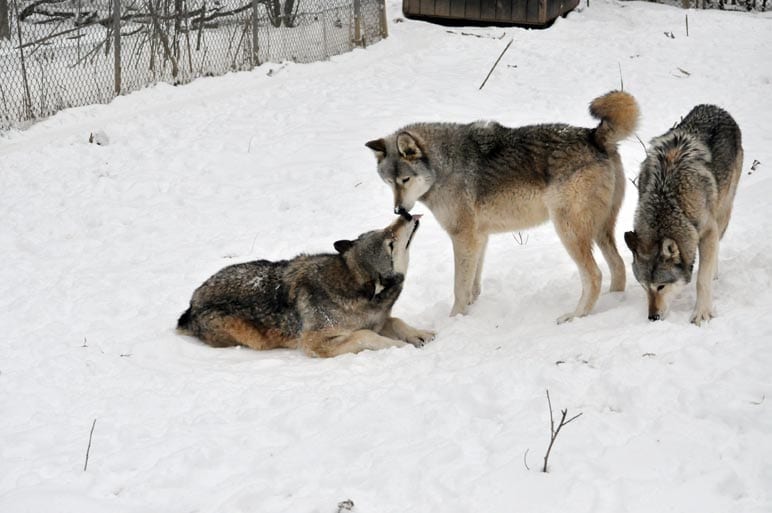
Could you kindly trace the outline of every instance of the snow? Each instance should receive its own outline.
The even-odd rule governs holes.
[[[336,513],[339,501],[353,500],[353,513],[441,512],[772,512],[772,326],[772,242],[768,229],[772,183],[772,106],[771,15],[683,10],[656,4],[594,0],[543,32],[513,28],[445,27],[410,20],[390,24],[390,37],[379,44],[315,64],[263,65],[253,71],[199,80],[185,87],[159,85],[101,105],[67,110],[22,132],[0,136],[0,241],[6,263],[0,274],[0,512],[249,512]],[[439,332],[432,344],[319,360],[288,350],[212,349],[173,330],[195,287],[228,263],[331,250],[333,242],[391,222],[391,192],[377,177],[373,155],[363,144],[412,121],[495,119],[510,126],[554,120],[589,126],[588,101],[620,84],[620,68],[625,89],[636,96],[643,113],[638,135],[644,142],[663,132],[698,103],[715,103],[729,110],[744,131],[745,163],[732,221],[720,249],[720,276],[714,288],[718,316],[701,329],[687,323],[696,296],[693,283],[681,294],[666,322],[648,322],[644,294],[633,278],[621,236],[631,225],[637,195],[630,185],[618,223],[618,241],[629,270],[625,293],[603,294],[592,315],[558,327],[554,319],[573,308],[579,295],[579,274],[549,225],[529,231],[523,245],[507,233],[491,238],[480,299],[465,317],[448,318],[452,299],[451,241],[429,214],[413,241],[409,277],[394,312],[412,325]],[[550,473],[539,472],[549,439],[548,388],[554,409],[584,414],[561,431],[550,456]],[[627,175],[633,179],[644,153],[634,138],[620,146]],[[482,91],[478,86],[510,37],[515,41]],[[110,139],[108,147],[88,143],[89,134],[101,129]],[[92,420],[97,419],[86,472],[83,468]],[[390,3],[389,19],[398,17],[399,3]],[[689,37],[685,37],[684,14],[689,13]]]

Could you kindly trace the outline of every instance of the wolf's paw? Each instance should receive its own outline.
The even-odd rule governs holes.
[[[467,315],[469,306],[467,303],[459,303],[457,300],[454,304],[452,309],[450,313],[450,317],[453,317],[457,315]]]
[[[423,347],[427,343],[435,339],[436,334],[434,331],[426,330],[415,329],[406,337],[406,341],[416,347]]]
[[[700,327],[703,321],[710,321],[715,315],[715,314],[710,307],[696,307],[690,319],[690,322]]]
[[[566,323],[571,321],[576,317],[575,313],[571,313],[565,314],[559,317],[558,317],[556,321],[558,325]]]

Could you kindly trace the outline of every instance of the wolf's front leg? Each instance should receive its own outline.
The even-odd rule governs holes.
[[[487,237],[479,235],[470,230],[451,235],[454,254],[454,292],[455,300],[450,316],[467,313],[469,305],[474,301],[474,284],[479,264],[481,268],[482,255]]]
[[[352,331],[333,331],[327,330],[307,333],[303,335],[300,345],[305,352],[311,356],[320,357],[333,357],[348,353],[357,353],[364,350],[377,350],[392,347],[402,347],[406,345],[404,341],[386,337],[367,329]]]
[[[699,267],[697,279],[697,301],[690,321],[698,326],[704,321],[709,321],[714,315],[712,304],[712,281],[715,274],[715,268],[717,263],[718,243],[718,230],[714,227],[704,234],[699,243]]]
[[[411,344],[417,347],[421,347],[435,338],[436,333],[428,330],[422,330],[414,328],[398,318],[390,317],[386,322],[380,332],[385,337],[402,340]]]

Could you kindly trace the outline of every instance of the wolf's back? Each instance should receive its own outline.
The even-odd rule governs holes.
[[[719,106],[702,104],[693,108],[674,130],[688,133],[696,137],[706,146],[710,156],[711,167],[717,175],[719,181],[727,179],[726,174],[737,165],[737,159],[742,160],[742,140],[740,128],[730,114]]]
[[[596,143],[608,153],[614,152],[619,141],[633,134],[637,125],[639,115],[639,111],[636,101],[630,94],[620,91],[612,91],[592,101],[589,108],[590,114],[600,122],[594,133]]]

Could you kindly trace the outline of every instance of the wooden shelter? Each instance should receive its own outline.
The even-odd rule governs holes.
[[[503,24],[538,26],[547,26],[556,18],[567,13],[578,5],[579,0],[403,0],[403,11],[405,16],[409,18],[432,19],[450,21],[464,21]]]

